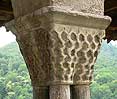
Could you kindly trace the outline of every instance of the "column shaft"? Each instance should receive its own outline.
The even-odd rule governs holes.
[[[70,89],[69,85],[54,85],[50,86],[50,99],[70,99]]]
[[[33,87],[33,99],[49,99],[49,88],[47,87]]]
[[[72,99],[90,99],[90,89],[89,85],[74,85],[76,86],[72,86],[71,90],[72,88]]]

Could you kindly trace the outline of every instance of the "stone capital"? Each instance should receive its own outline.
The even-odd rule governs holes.
[[[89,84],[92,78],[93,67],[98,54],[99,49],[101,45],[101,41],[102,39],[105,35],[105,30],[110,23],[111,19],[107,16],[103,16],[103,1],[105,0],[74,0],[74,2],[71,1],[67,2],[69,0],[51,0],[48,2],[49,0],[45,0],[45,2],[44,2],[40,0],[33,0],[40,4],[39,6],[34,8],[31,12],[29,10],[30,9],[28,3],[32,3],[31,2],[30,0],[28,1],[26,6],[29,8],[28,10],[25,9],[23,13],[19,7],[19,12],[16,11],[18,11],[17,7],[15,8],[14,6],[14,9],[15,19],[7,24],[5,26],[15,34],[26,63],[30,74],[33,86],[40,86],[62,84],[69,84],[73,85],[82,84]],[[13,4],[18,2],[20,0],[13,1]],[[21,2],[26,2],[26,0],[25,0]],[[95,8],[90,8],[93,7]]]
[[[102,39],[105,35],[105,30],[109,25],[111,20],[109,16],[104,16],[104,0],[11,0],[15,18],[10,22],[6,24],[6,28],[12,31],[16,36],[17,41],[19,45],[20,49],[28,68],[33,88],[33,93],[34,99],[70,99],[70,91],[71,89],[72,99],[90,99],[90,95],[89,84],[91,83],[93,71],[94,64],[98,55],[101,44]],[[70,89],[70,85],[72,85]]]

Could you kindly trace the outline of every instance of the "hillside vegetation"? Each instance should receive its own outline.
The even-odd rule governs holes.
[[[24,61],[19,50],[17,43],[14,42],[2,48],[0,48],[0,99],[32,99],[32,88],[31,86],[29,74]],[[93,82],[91,86],[91,95],[92,99],[117,99],[117,48],[111,45],[110,43],[108,46],[104,40],[103,42],[100,53],[98,56],[97,62],[96,62],[94,70],[94,80],[91,82]]]

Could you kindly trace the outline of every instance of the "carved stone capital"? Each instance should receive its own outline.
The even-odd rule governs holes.
[[[101,11],[99,15],[97,14],[93,14],[96,13],[97,12],[91,10],[87,10],[85,7],[81,7],[80,4],[83,6],[87,3],[91,4],[90,7],[100,3],[99,5],[101,5],[101,1],[104,1],[102,0],[95,0],[94,5],[92,0],[81,0],[81,2],[77,0],[75,0],[74,4],[70,6],[70,0],[69,5],[67,1],[68,0],[61,0],[61,2],[54,0],[52,4],[56,6],[49,6],[43,7],[31,13],[29,13],[23,16],[16,18],[11,22],[7,24],[6,23],[6,27],[12,31],[16,36],[22,53],[23,55],[28,68],[32,83],[35,86],[44,86],[60,84],[85,84],[90,83],[90,82],[92,78],[93,67],[101,45],[101,41],[102,39],[105,35],[105,30],[109,24],[111,20],[110,18],[101,14],[103,6],[94,6],[97,8],[93,8]],[[60,6],[68,7],[76,9],[77,10],[66,9]],[[94,13],[92,14],[86,11],[90,11]],[[88,4],[86,7],[88,8]],[[79,5],[78,10],[77,8]]]
[[[90,99],[89,84],[91,83],[93,68],[101,45],[101,41],[105,34],[105,30],[110,23],[111,20],[110,17],[104,16],[104,0],[11,0],[14,12],[15,19],[7,24],[6,23],[6,27],[13,32],[16,36],[17,41],[19,44],[20,49],[27,65],[31,79],[33,87],[34,99],[40,99],[38,98],[44,99],[48,98],[53,99],[70,99],[70,97],[74,99]],[[70,89],[69,85],[72,85]],[[70,91],[71,89],[71,97],[70,95]]]

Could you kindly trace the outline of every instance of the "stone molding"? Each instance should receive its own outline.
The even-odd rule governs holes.
[[[42,20],[45,18],[48,19],[48,21],[46,22],[51,23],[56,23],[60,24],[73,25],[87,27],[91,28],[95,28],[105,30],[107,28],[111,21],[111,18],[107,16],[93,14],[89,13],[85,13],[76,11],[70,11],[69,9],[67,10],[68,9],[63,9],[58,7],[50,6],[46,6],[48,7],[44,7],[39,9],[32,13],[30,13],[28,14],[15,19],[16,20],[12,20],[15,21],[22,22],[24,30],[24,31],[27,30],[31,30],[29,29],[35,30],[36,28],[35,24],[36,24],[38,28],[38,24],[36,23],[30,25],[35,25],[31,28],[32,27],[27,27],[26,23],[24,22],[28,21],[31,22],[29,21],[34,21],[35,23],[34,19],[30,20],[30,19],[36,17],[34,16],[39,16],[37,17],[41,19],[39,20],[43,19]],[[44,18],[42,18],[43,16]],[[13,23],[12,21],[11,23]],[[25,27],[26,25],[26,29]]]
[[[19,17],[35,11],[38,9],[49,6],[54,6],[67,10],[69,9],[71,11],[76,11],[85,13],[89,13],[94,14],[101,15],[105,14],[103,13],[104,11],[104,0],[68,0],[70,1],[66,0],[19,0],[15,1],[17,0],[12,0],[12,5],[14,9],[14,13],[15,17]]]

